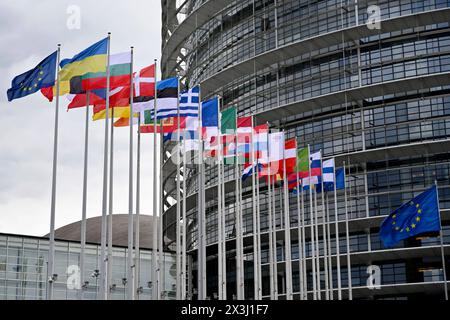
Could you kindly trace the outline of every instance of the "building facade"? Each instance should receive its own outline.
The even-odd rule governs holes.
[[[324,158],[334,157],[338,166],[346,165],[350,242],[351,280],[353,299],[444,299],[443,271],[439,238],[414,238],[406,240],[394,249],[384,249],[378,236],[379,226],[388,213],[438,181],[445,256],[449,273],[450,237],[450,0],[398,0],[394,1],[332,0],[200,0],[176,1],[162,0],[162,53],[161,68],[163,78],[180,75],[187,86],[201,84],[203,99],[218,95],[223,98],[221,109],[236,106],[239,116],[254,115],[257,124],[268,122],[271,128],[284,130],[288,138],[296,138],[300,147],[309,145],[312,152],[321,150]],[[217,175],[215,166],[207,166],[206,173],[207,296],[214,298],[217,292]],[[227,263],[227,294],[230,299],[236,295],[236,249],[234,169],[225,167]],[[182,170],[188,184],[186,194],[188,251],[192,259],[187,283],[194,298],[196,289],[197,209],[196,204],[198,188],[196,166],[188,166]],[[243,229],[244,257],[245,299],[253,299],[253,256],[252,185],[243,184]],[[269,281],[267,188],[262,180],[260,187],[260,213],[262,273],[262,298],[271,298]],[[278,200],[275,207],[276,217],[278,299],[286,299],[285,222],[282,218],[280,205]],[[293,299],[299,299],[299,251],[296,231],[298,226],[296,197],[292,194],[289,201],[291,238]],[[330,213],[329,223],[334,223],[334,213],[337,208],[341,236],[339,246],[343,269],[347,260],[344,230],[345,213],[343,195],[340,191],[336,209],[332,195],[324,197]],[[167,200],[164,217],[165,246],[174,250],[176,205]],[[167,158],[164,167],[164,186],[167,198],[175,198],[176,167]],[[368,266],[377,265],[381,272],[381,286],[374,290],[367,288]],[[343,298],[348,298],[348,274],[342,270]],[[308,298],[312,297],[311,267],[308,263]],[[306,234],[306,258],[311,258],[311,243]],[[336,264],[333,264],[334,297],[336,297]],[[336,244],[331,243],[331,254],[335,262]],[[309,212],[305,212],[305,225],[310,226]],[[324,253],[323,239],[319,239],[322,258]]]
[[[85,272],[84,281],[81,281],[80,269],[81,263],[80,222],[65,226],[55,231],[56,242],[55,247],[55,270],[56,278],[53,291],[53,299],[60,300],[72,300],[81,298],[85,300],[96,300],[100,284],[99,269],[99,260],[101,255],[100,234],[100,225],[101,217],[87,219],[87,242],[85,250]],[[20,235],[0,234],[0,300],[47,300],[47,290],[49,275],[47,271],[49,244],[48,237],[36,237]],[[108,299],[117,300],[127,299],[127,287],[129,283],[127,276],[127,262],[128,248],[126,244],[127,224],[127,215],[114,215],[111,285]],[[151,217],[142,216],[140,226],[143,235],[139,252],[139,277],[136,283],[136,300],[151,300],[155,282],[152,279]],[[161,299],[175,299],[175,258],[172,253],[164,252],[161,269],[163,273],[161,289]]]

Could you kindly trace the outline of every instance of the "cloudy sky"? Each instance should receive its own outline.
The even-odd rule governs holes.
[[[50,103],[39,93],[7,103],[6,92],[13,77],[34,67],[45,57],[55,50],[57,43],[62,43],[61,58],[68,58],[106,36],[108,31],[112,32],[111,53],[128,51],[131,45],[135,47],[135,70],[151,64],[155,58],[160,59],[160,0],[132,0],[122,1],[100,0],[1,0],[0,5],[0,87],[3,92],[0,97],[0,233],[11,233],[41,236],[49,232],[54,116],[54,103]],[[56,228],[81,219],[85,112],[85,108],[67,112],[67,99],[62,96],[60,108],[59,154],[57,183]],[[88,217],[101,215],[104,121],[90,122],[88,194]],[[128,208],[128,128],[120,128],[115,131],[114,213],[126,213]],[[144,135],[142,147],[142,192],[141,213],[152,214],[152,135]],[[67,22],[72,16],[66,12],[71,5],[76,5],[80,9],[81,23],[79,29],[67,28]]]

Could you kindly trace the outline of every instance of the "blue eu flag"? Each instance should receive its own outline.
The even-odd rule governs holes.
[[[12,100],[26,96],[40,90],[41,88],[45,88],[52,87],[55,82],[55,78],[57,58],[57,53],[56,51],[53,53],[38,64],[35,68],[15,77],[12,81],[11,88],[7,90],[8,101],[12,101]]]
[[[408,202],[404,204],[391,213],[383,222],[380,228],[380,237],[385,247],[392,247],[400,241],[416,235],[428,232],[440,232],[440,216],[438,202],[437,189],[436,184]]]

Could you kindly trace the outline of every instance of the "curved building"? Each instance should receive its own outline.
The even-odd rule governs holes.
[[[222,110],[235,105],[239,116],[253,115],[258,124],[268,122],[271,128],[285,131],[288,138],[296,138],[299,147],[310,145],[312,152],[321,150],[324,158],[334,157],[338,166],[346,165],[349,250],[347,254],[344,193],[338,192],[337,209],[340,242],[339,247],[343,300],[351,293],[353,299],[444,299],[444,276],[439,238],[410,238],[393,249],[384,249],[378,235],[380,224],[387,214],[437,181],[444,237],[444,249],[448,275],[450,260],[450,0],[398,0],[394,1],[332,0],[198,0],[176,1],[162,0],[162,53],[161,68],[163,78],[180,75],[187,86],[201,84],[203,100],[219,94],[222,98]],[[283,221],[279,200],[275,202],[277,256],[276,269],[276,288],[272,288],[270,279],[267,186],[260,180],[260,206],[262,298],[299,299],[300,290],[297,203],[296,195],[289,195],[290,222]],[[206,295],[214,299],[217,293],[217,174],[215,166],[206,166]],[[197,166],[188,166],[183,171],[187,182],[186,205],[188,220],[187,242],[190,261],[188,288],[195,299],[197,280]],[[227,298],[236,296],[236,247],[234,169],[225,167],[227,274]],[[253,275],[253,229],[252,184],[244,182],[242,193],[243,225],[241,231],[243,235],[244,299],[255,298]],[[337,274],[334,220],[335,213],[334,196],[325,194],[325,206],[329,211],[331,248],[332,280],[325,284],[323,271],[321,277],[321,298],[325,299],[325,290],[333,288],[333,298],[337,299]],[[165,245],[174,250],[176,205],[166,200],[164,219]],[[167,197],[176,198],[176,167],[167,160],[164,166],[164,186]],[[307,288],[309,300],[313,297],[311,242],[306,232]],[[291,259],[286,262],[285,227],[291,230]],[[372,270],[380,277],[375,288],[366,286]],[[320,236],[320,261],[325,262],[323,240]],[[305,211],[306,230],[310,227],[309,211]],[[351,267],[351,291],[347,270],[348,260]],[[277,186],[275,192],[278,200],[281,189]],[[291,273],[293,278],[286,282],[286,275]],[[319,217],[319,231],[324,224]],[[292,282],[292,294],[287,286]],[[286,272],[288,262],[292,271]]]

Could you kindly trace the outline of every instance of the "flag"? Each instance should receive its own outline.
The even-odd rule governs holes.
[[[221,138],[223,146],[223,154],[224,164],[228,164],[230,165],[235,163],[236,147],[236,137],[235,135],[236,131],[237,119],[236,108],[232,107],[221,112],[221,128],[222,138]]]
[[[109,101],[110,107],[115,107],[120,106],[129,105],[130,101],[130,86],[126,87],[118,87],[110,90]],[[106,105],[106,89],[98,89],[90,91],[90,105]],[[66,96],[70,102],[68,109],[78,108],[81,107],[85,107],[87,102],[87,94],[78,94],[74,95],[70,94]]]
[[[157,81],[157,104],[156,109],[157,115],[157,119],[161,119],[168,118],[166,115],[167,111],[177,111],[178,101],[178,77],[174,77],[165,80]],[[153,118],[154,106],[154,98],[147,102],[149,105],[147,109],[150,113],[152,120]]]
[[[298,174],[299,179],[300,178],[304,178],[309,176],[309,148],[303,148],[297,151],[297,162],[295,170]]]
[[[218,96],[211,99],[203,102],[202,103],[202,133],[204,141],[204,147],[205,155],[209,157],[215,157],[218,147],[218,138],[219,134],[218,129]]]
[[[54,86],[57,60],[57,53],[56,51],[43,60],[34,68],[14,78],[11,83],[11,88],[7,90],[7,96],[9,101],[29,95],[42,89],[45,96],[51,101],[53,95],[49,96],[47,88]]]
[[[110,57],[110,88],[122,87],[125,86],[130,86],[131,71],[131,52],[123,52],[125,53],[112,54]],[[80,76],[80,89],[83,91],[98,89],[107,89],[107,76],[106,72],[89,72],[85,74]],[[71,93],[77,93],[72,91],[72,86],[71,89]]]
[[[322,175],[321,164],[322,160],[321,151],[317,151],[319,152],[313,153],[310,156],[311,177],[312,176],[320,176]]]
[[[380,229],[380,238],[386,248],[392,247],[402,240],[425,233],[432,232],[439,232],[441,228],[440,223],[440,216],[437,192],[437,188],[434,184],[432,187],[418,195],[395,210],[382,222]]]
[[[258,163],[265,165],[268,163],[268,127],[267,123],[262,125],[254,127],[254,141],[253,146],[255,155],[255,159],[256,159]]]
[[[142,102],[148,100],[146,97],[154,97],[155,93],[155,64],[154,64],[142,69],[134,75],[134,79],[133,79],[135,98],[136,96],[135,102]]]
[[[179,113],[180,117],[193,117],[198,118],[199,110],[199,87],[197,86],[193,88],[183,92],[180,94],[179,109]],[[163,108],[158,107],[157,115],[159,119],[165,118],[178,117],[178,112],[176,104]]]
[[[265,176],[269,175],[273,176],[281,172],[284,150],[284,144],[285,140],[284,136],[284,132],[277,132],[269,134],[269,161],[268,165],[264,168],[265,170],[261,173]]]
[[[250,163],[250,155],[252,139],[252,116],[242,117],[237,118],[237,130],[236,128],[237,143],[236,147],[237,149],[238,163],[241,164]]]
[[[83,75],[90,72],[106,72],[107,64],[107,56],[108,38],[105,38],[89,47],[76,55],[72,58],[62,60],[60,64],[61,70],[59,71],[60,87],[59,95],[64,95],[70,92],[70,80],[74,77]],[[56,91],[54,86],[54,88],[54,94]]]
[[[109,108],[108,111],[109,117],[112,117],[112,111],[114,108],[114,118],[123,118],[121,117],[129,118],[130,116],[130,106],[120,106],[122,107],[117,106],[119,107]],[[104,105],[95,105],[93,109],[93,121],[101,120],[106,118],[106,106]]]
[[[284,141],[285,142],[284,159],[282,172],[283,174],[285,170],[287,174],[294,173],[296,165],[296,160],[297,142],[295,138]],[[284,170],[284,163],[287,166]]]
[[[252,165],[249,163],[246,164],[243,170],[241,178],[243,182],[245,180],[253,174],[253,171],[258,170],[259,173],[262,170],[263,166],[261,163],[256,163],[256,162]]]
[[[129,117],[122,117],[120,118],[114,122],[114,127],[128,127],[130,122],[130,121]],[[133,124],[137,124],[138,122],[138,115],[136,114],[134,114],[133,120]]]

